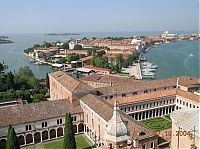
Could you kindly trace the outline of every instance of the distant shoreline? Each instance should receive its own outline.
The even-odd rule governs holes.
[[[77,35],[82,35],[78,33],[49,33],[44,35],[51,36],[64,36]]]

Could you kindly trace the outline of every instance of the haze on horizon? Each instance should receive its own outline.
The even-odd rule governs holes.
[[[36,0],[32,1],[26,0],[21,0],[15,1],[8,0],[4,1],[1,1],[0,9],[1,11],[0,16],[1,20],[0,27],[0,33],[41,33],[64,32],[104,32],[127,31],[162,31],[166,30],[181,31],[199,31],[199,0],[167,0],[163,1],[159,0],[128,0],[124,1],[116,0],[73,0],[69,1],[63,0],[52,1],[46,0]]]

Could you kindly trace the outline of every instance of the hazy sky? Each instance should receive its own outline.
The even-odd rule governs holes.
[[[199,26],[199,0],[0,0],[0,33],[38,33],[61,32],[96,32],[129,31],[147,31],[176,30],[188,30],[186,31],[198,30]]]

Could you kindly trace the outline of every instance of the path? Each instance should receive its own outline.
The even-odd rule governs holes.
[[[140,68],[140,64],[138,63],[133,63],[133,65],[127,68],[123,68],[124,71],[122,72],[126,72],[131,73],[129,74],[135,76],[136,79],[142,79],[141,71]]]
[[[40,143],[38,144],[36,144],[35,147],[37,149],[44,149],[43,145]]]

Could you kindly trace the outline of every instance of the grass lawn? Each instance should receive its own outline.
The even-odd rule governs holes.
[[[44,149],[59,149],[63,148],[63,139],[59,139],[61,140],[50,141],[43,144]],[[75,137],[76,139],[77,149],[89,149],[91,148],[87,141],[86,140],[82,135],[77,136]]]
[[[42,147],[43,145],[43,149],[62,149],[63,147],[63,139],[59,139],[57,140],[49,141],[41,144]],[[75,136],[77,147],[77,149],[91,149],[91,146],[89,145],[87,141],[83,135],[78,135],[76,136]],[[22,149],[35,149],[35,145],[31,145],[33,146],[29,146]]]
[[[170,115],[164,115],[165,118],[171,121]]]
[[[123,76],[128,76],[129,78],[130,74],[126,72],[120,72],[122,73],[117,73],[118,75]]]
[[[155,117],[157,118],[153,118],[146,120],[141,121],[142,123],[151,129],[154,130],[158,131],[159,130],[164,130],[170,128],[171,128],[171,121],[168,120],[164,118],[160,117]]]
[[[31,145],[31,146],[24,147],[23,149],[35,149],[35,145]]]

